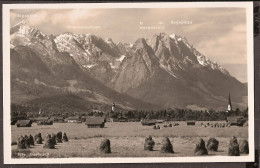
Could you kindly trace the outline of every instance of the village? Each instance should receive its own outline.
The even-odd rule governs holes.
[[[212,111],[196,111],[179,109],[173,110],[163,110],[155,112],[134,111],[122,112],[123,111],[117,112],[115,102],[111,106],[111,111],[106,113],[100,110],[93,109],[90,113],[75,113],[71,116],[58,116],[52,115],[46,116],[40,108],[39,112],[38,117],[12,116],[11,121],[11,125],[15,125],[18,127],[30,127],[33,123],[37,123],[37,125],[53,125],[53,123],[84,123],[89,128],[104,128],[106,122],[140,122],[144,126],[155,126],[154,129],[160,128],[156,125],[164,123],[163,127],[170,127],[179,125],[176,121],[185,121],[187,126],[195,125],[199,123],[200,126],[207,127],[219,127],[242,126],[248,126],[248,109],[241,111],[239,109],[233,110],[231,100],[229,95],[227,110],[218,112]],[[209,121],[225,121],[221,123],[213,123]],[[206,124],[201,121],[208,121]]]
[[[135,150],[127,154],[122,154],[121,148],[126,148],[127,144],[131,144],[140,150],[145,152],[150,151],[160,151],[162,156],[167,156],[177,150],[183,150],[177,147],[180,145],[186,149],[185,153],[180,152],[177,156],[187,156],[187,150],[193,155],[225,155],[236,156],[248,154],[248,150],[247,131],[248,131],[247,110],[241,111],[237,109],[233,111],[230,98],[229,100],[227,111],[223,112],[210,112],[213,113],[218,113],[219,118],[217,119],[211,116],[209,112],[198,112],[193,115],[195,111],[187,110],[179,110],[184,115],[174,115],[175,119],[165,111],[148,113],[142,111],[139,116],[133,112],[123,113],[117,112],[115,102],[111,106],[111,112],[106,115],[103,111],[95,110],[91,111],[92,116],[80,115],[76,115],[65,118],[61,116],[54,116],[46,117],[40,116],[36,118],[25,118],[13,117],[11,121],[12,129],[12,156],[19,158],[25,149],[34,152],[39,152],[40,148],[51,153],[51,157],[70,157],[73,155],[81,157],[96,156],[112,157],[118,155],[113,153],[114,149],[121,157],[135,155]],[[69,147],[65,144],[70,144],[70,149],[65,152],[67,156],[59,156],[56,151],[48,151],[55,148],[63,151]],[[78,145],[89,147],[89,145],[96,147],[91,150],[78,152]],[[143,155],[154,156],[154,153],[143,153]],[[141,142],[143,137],[146,137],[145,141]],[[25,157],[31,157],[31,155],[22,155]],[[126,141],[123,145],[119,141]],[[162,148],[157,148],[159,143]],[[182,141],[187,141],[184,145]],[[143,151],[140,146],[144,147]],[[75,153],[71,154],[72,150]],[[39,113],[42,113],[40,109]],[[199,114],[205,114],[200,116]]]
[[[111,116],[104,116],[104,112],[97,110],[93,110],[91,116],[83,115],[85,114],[71,116],[66,118],[62,116],[58,116],[42,117],[40,116],[36,118],[14,117],[11,120],[11,125],[15,125],[18,127],[30,127],[32,123],[37,123],[37,125],[51,125],[54,123],[84,123],[90,128],[103,128],[106,122],[141,122],[142,125],[149,125],[147,126],[155,125],[158,123],[168,123],[176,121],[186,121],[186,125],[195,125],[196,121],[205,121],[200,118],[196,120],[194,117],[190,116],[185,117],[177,120],[166,114],[162,115],[162,117],[158,117],[158,114],[155,118],[150,114],[143,113],[141,116],[134,117],[136,116],[129,117],[129,115],[123,114]],[[212,121],[225,120],[223,127],[232,126],[242,126],[247,124],[247,115],[245,112],[241,115],[233,114],[233,116],[228,116],[228,112],[220,112],[223,116],[217,119],[207,118],[206,122],[207,121]],[[113,104],[111,110],[111,114],[116,114],[115,108],[115,104]],[[208,123],[200,126],[207,126],[216,127],[217,125],[213,125],[212,123]],[[174,123],[168,126],[174,126],[178,125]],[[188,113],[192,111],[182,111]],[[231,110],[227,111],[232,114]],[[203,112],[207,114],[209,112]],[[218,126],[222,128],[222,125]],[[167,127],[165,124],[164,127]]]

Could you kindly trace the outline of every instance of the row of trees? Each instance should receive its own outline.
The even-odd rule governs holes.
[[[208,121],[225,120],[229,116],[244,116],[246,119],[248,116],[248,109],[242,110],[241,111],[238,107],[235,111],[225,112],[227,111],[217,111],[213,110],[205,111],[196,111],[189,109],[190,110],[185,109],[181,109],[175,108],[177,109],[171,109],[156,111],[138,111],[136,110],[124,112],[123,111],[119,112],[112,112],[104,114],[107,117],[117,118],[122,117],[137,119],[163,119],[181,121],[187,120]],[[97,114],[95,115],[99,115],[101,114]]]
[[[178,108],[172,109],[153,111],[147,111],[133,110],[125,111],[107,112],[103,112],[101,111],[97,112],[89,111],[91,112],[86,112],[70,113],[66,112],[62,113],[43,112],[40,114],[37,112],[27,112],[31,110],[27,106],[23,106],[15,104],[12,104],[11,109],[11,117],[22,117],[26,118],[43,117],[54,117],[52,116],[62,117],[66,118],[72,116],[100,116],[112,118],[117,118],[124,117],[132,119],[157,119],[174,120],[178,121],[189,120],[206,121],[221,120],[225,120],[229,116],[244,116],[246,119],[248,116],[248,109],[241,110],[238,108],[235,110],[227,113],[226,111],[219,111],[211,110],[207,111],[207,110],[204,111],[181,109]]]

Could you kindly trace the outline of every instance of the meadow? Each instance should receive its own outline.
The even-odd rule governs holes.
[[[59,143],[55,147],[57,149],[43,149],[41,144],[37,144],[29,149],[31,153],[48,153],[48,157],[54,158],[75,157],[151,157],[161,157],[168,156],[166,157],[185,156],[194,156],[193,152],[197,141],[199,138],[203,138],[205,142],[211,137],[215,137],[219,142],[219,148],[218,152],[209,152],[209,156],[213,155],[227,155],[228,145],[229,141],[232,136],[236,136],[238,140],[244,139],[248,139],[248,127],[238,127],[216,128],[207,128],[199,126],[201,122],[196,122],[196,126],[187,126],[185,122],[177,122],[181,125],[177,126],[164,128],[163,124],[159,124],[162,128],[154,131],[153,126],[142,126],[140,122],[116,122],[112,123],[106,123],[104,128],[89,128],[83,123],[78,124],[76,123],[55,123],[52,125],[38,125],[34,123],[31,127],[20,127],[12,126],[12,142],[14,143],[20,135],[34,135],[39,132],[41,132],[43,139],[47,133],[56,133],[59,131],[66,132],[70,142]],[[160,153],[160,149],[162,138],[166,136],[170,138],[175,154],[166,154]],[[105,138],[110,138],[112,154],[100,154],[98,148],[101,140]],[[154,151],[151,152],[143,150],[144,138],[150,135],[154,138],[155,144]],[[16,145],[12,145],[13,153],[17,152]]]

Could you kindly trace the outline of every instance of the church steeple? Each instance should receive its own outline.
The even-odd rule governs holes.
[[[111,111],[114,112],[115,112],[115,102],[114,104],[113,102]]]
[[[227,112],[228,112],[232,111],[232,106],[231,101],[230,92],[229,94],[228,107]]]

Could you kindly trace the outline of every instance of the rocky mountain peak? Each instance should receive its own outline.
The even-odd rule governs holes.
[[[144,38],[139,38],[139,40],[138,38],[134,44],[133,43],[133,48],[138,49],[143,48],[147,48],[148,46],[147,42],[146,41]]]
[[[36,53],[46,66],[56,75],[66,77],[66,74],[71,74],[75,77],[69,79],[77,79],[85,77],[85,72],[92,78],[121,93],[127,94],[133,97],[144,100],[150,103],[160,105],[167,107],[192,105],[192,103],[205,107],[204,103],[220,105],[226,93],[230,88],[237,92],[246,89],[236,79],[229,75],[228,71],[202,54],[193,47],[184,36],[173,34],[169,35],[165,33],[156,34],[148,38],[138,38],[134,44],[120,42],[116,43],[110,38],[103,38],[90,34],[76,34],[68,32],[55,36],[50,36],[46,35],[39,30],[28,26],[27,23],[21,22],[11,28],[11,47],[22,45],[27,47]],[[241,91],[236,97],[243,95]]]

